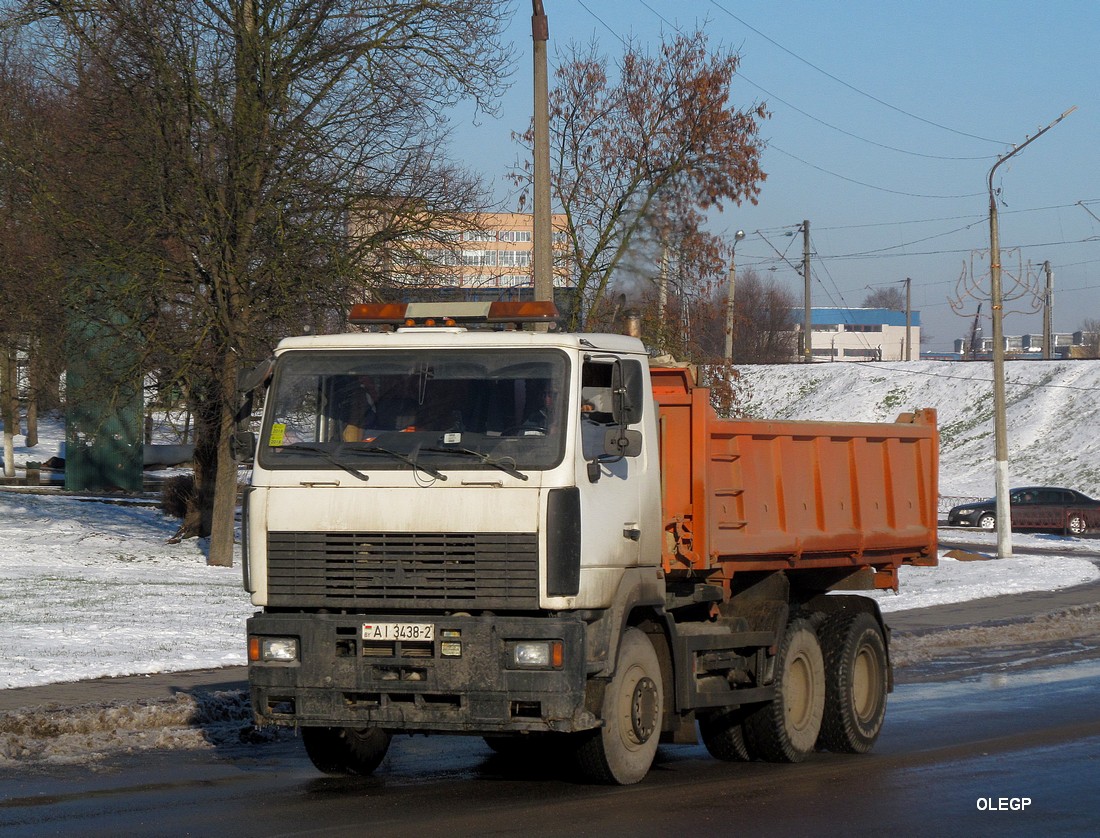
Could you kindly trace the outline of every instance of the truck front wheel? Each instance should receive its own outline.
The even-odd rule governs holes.
[[[856,613],[830,619],[821,627],[821,638],[826,664],[826,699],[819,746],[834,752],[863,753],[869,751],[877,739],[884,721],[888,686],[888,666],[884,638],[878,622],[869,613]]]
[[[302,727],[301,733],[306,752],[314,766],[323,773],[334,775],[369,775],[377,768],[384,758],[390,744],[391,734],[387,731],[374,728]]]
[[[579,769],[588,779],[599,782],[627,785],[639,782],[646,776],[655,756],[660,736],[663,711],[663,684],[657,655],[647,635],[639,629],[631,628],[624,633],[620,644],[615,674],[605,690],[602,707],[602,727],[586,736],[577,747],[576,756]]]
[[[813,751],[820,731],[825,700],[825,674],[822,652],[817,636],[809,622],[803,619],[795,619],[788,624],[776,657],[774,685],[776,690],[775,698],[747,715],[744,724],[744,735],[749,752],[771,762],[800,762]]]

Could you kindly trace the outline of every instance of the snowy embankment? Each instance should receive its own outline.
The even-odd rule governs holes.
[[[742,415],[760,418],[861,421],[891,421],[901,413],[929,407],[937,410],[941,441],[940,495],[987,497],[994,493],[994,423],[991,363],[917,362],[827,364],[738,367],[737,406]],[[1100,360],[1076,361],[1013,361],[1006,364],[1006,416],[1010,482],[1014,485],[1066,486],[1100,498]]]

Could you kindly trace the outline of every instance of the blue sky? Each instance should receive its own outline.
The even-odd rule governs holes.
[[[1076,331],[1085,318],[1100,319],[1100,219],[1100,185],[1100,4],[1094,0],[910,2],[743,2],[739,0],[543,0],[549,18],[551,74],[558,49],[595,39],[610,57],[622,52],[622,38],[652,45],[673,28],[705,27],[713,43],[734,47],[742,56],[741,73],[730,93],[738,107],[764,100],[773,116],[763,126],[765,182],[757,205],[728,206],[712,220],[713,228],[722,234],[748,233],[737,249],[737,265],[771,273],[802,298],[802,279],[795,269],[778,258],[766,238],[798,266],[802,239],[783,235],[809,219],[813,252],[813,304],[856,308],[870,289],[912,278],[913,300],[934,350],[946,350],[968,331],[977,303],[966,299],[962,318],[948,305],[971,254],[989,246],[987,174],[997,159],[1073,106],[1077,111],[998,169],[995,185],[1002,189],[999,216],[1006,293],[1022,259],[1037,275],[1044,260],[1051,261],[1055,281],[1054,329]],[[520,151],[509,137],[527,126],[531,107],[530,2],[518,0],[510,30],[517,52],[516,73],[497,117],[459,115],[452,146],[458,157],[493,183],[498,198],[508,203],[513,193],[505,175]],[[1011,311],[1031,307],[1025,300],[1006,304],[1006,334],[1040,333],[1042,316]],[[988,273],[988,255],[974,261],[979,278]]]

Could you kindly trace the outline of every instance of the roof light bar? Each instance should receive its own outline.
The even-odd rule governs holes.
[[[496,302],[373,303],[353,305],[348,322],[360,325],[394,325],[398,326],[433,325],[453,326],[461,322],[521,323],[530,322],[553,322],[560,316],[553,302]]]

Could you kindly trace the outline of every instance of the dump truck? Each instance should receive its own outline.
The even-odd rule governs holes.
[[[238,434],[237,444],[254,463],[244,498],[245,585],[258,611],[247,622],[250,688],[256,724],[297,727],[311,761],[324,773],[370,773],[382,762],[394,734],[476,734],[502,754],[562,754],[590,781],[629,785],[645,778],[660,743],[702,743],[717,759],[798,762],[817,750],[862,754],[873,746],[881,730],[892,680],[888,630],[876,601],[858,591],[897,589],[902,565],[936,565],[937,435],[933,410],[918,410],[890,424],[720,419],[690,367],[655,362],[639,339],[625,335],[569,333],[528,326],[553,321],[553,305],[534,303],[357,305],[350,319],[367,330],[283,339],[261,375],[265,396],[259,431]]]

